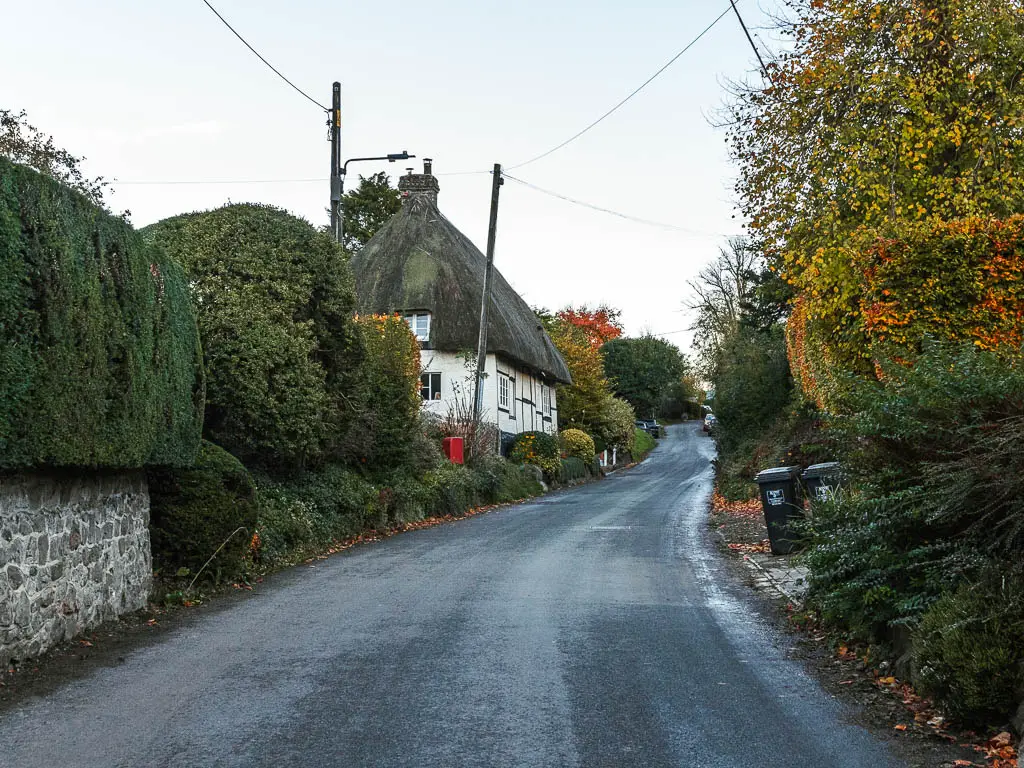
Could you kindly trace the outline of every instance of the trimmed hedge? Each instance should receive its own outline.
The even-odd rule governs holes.
[[[236,579],[244,573],[246,555],[256,530],[257,510],[253,480],[242,464],[225,450],[204,440],[194,465],[185,469],[152,469],[147,472],[151,503],[150,529],[155,570],[169,576],[184,568],[194,576],[224,543],[224,546],[203,572],[206,580],[217,582]]]
[[[360,384],[363,354],[360,336],[352,318],[355,299],[353,282],[344,251],[329,237],[305,221],[274,207],[244,204],[170,218],[142,230],[149,241],[163,247],[182,264],[188,277],[203,344],[207,379],[205,436],[231,451],[248,465],[283,471],[325,461],[337,455],[351,417],[353,394]]]
[[[147,245],[125,220],[109,215],[80,194],[25,167],[0,159],[0,469],[51,466],[127,468],[152,464],[182,466],[192,463],[198,449],[202,422],[203,376],[198,335],[181,270]]]

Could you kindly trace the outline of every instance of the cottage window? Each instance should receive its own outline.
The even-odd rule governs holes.
[[[413,313],[405,315],[405,319],[417,340],[426,342],[429,338],[431,313]]]
[[[420,378],[421,382],[421,397],[423,401],[441,400],[441,373],[423,373]]]
[[[545,384],[542,384],[542,393],[541,391],[543,415],[549,417],[551,414],[551,390],[549,386]]]
[[[498,381],[498,406],[502,409],[509,410],[512,398],[512,383],[509,377],[500,373]]]

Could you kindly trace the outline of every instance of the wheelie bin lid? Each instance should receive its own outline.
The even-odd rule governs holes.
[[[759,472],[755,478],[755,482],[762,484],[786,481],[794,479],[800,475],[800,467],[796,466],[785,466],[767,469]]]
[[[826,477],[834,477],[842,473],[840,462],[826,462],[809,466],[803,473],[803,479]]]

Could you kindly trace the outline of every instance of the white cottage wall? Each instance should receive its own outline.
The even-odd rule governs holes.
[[[526,431],[541,431],[557,434],[557,403],[554,387],[548,387],[551,408],[544,408],[544,381],[506,359],[489,354],[485,363],[484,402],[483,420],[496,425],[501,431],[516,434]],[[439,373],[441,378],[440,398],[424,402],[425,410],[443,418],[458,398],[463,398],[471,407],[473,394],[473,369],[467,369],[464,358],[456,353],[424,349],[421,352],[421,369],[423,373]],[[506,409],[499,404],[499,379],[502,375],[510,379],[510,407]]]

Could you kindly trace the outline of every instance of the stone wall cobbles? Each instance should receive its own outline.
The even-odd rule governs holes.
[[[5,668],[9,663],[39,656],[49,648],[107,620],[146,606],[153,577],[149,533],[149,495],[143,472],[97,472],[79,474],[29,473],[0,477],[0,667]]]

